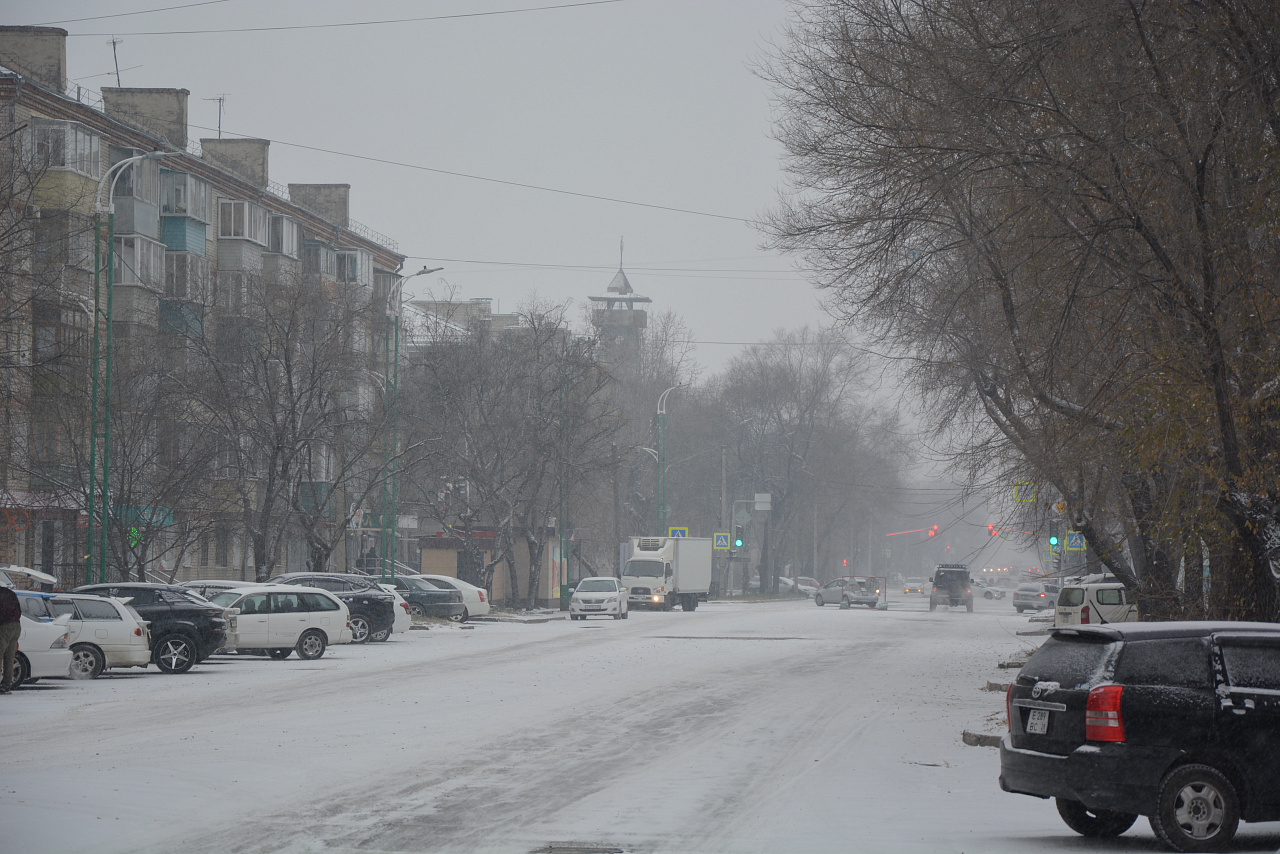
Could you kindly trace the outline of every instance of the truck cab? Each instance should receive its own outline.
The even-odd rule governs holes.
[[[622,569],[622,585],[627,588],[629,606],[670,610],[678,604],[686,611],[696,610],[699,601],[707,596],[711,579],[712,545],[710,538],[670,537],[633,537],[630,542],[631,552]]]

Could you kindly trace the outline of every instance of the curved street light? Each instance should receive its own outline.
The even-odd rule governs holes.
[[[658,443],[658,456],[656,460],[658,468],[658,514],[659,530],[658,535],[663,535],[667,513],[665,497],[666,475],[665,459],[666,451],[665,423],[666,417],[666,403],[668,395],[672,392],[687,385],[683,382],[665,390],[659,397],[657,409]]]

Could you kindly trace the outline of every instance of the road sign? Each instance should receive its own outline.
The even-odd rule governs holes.
[[[1066,542],[1065,547],[1067,551],[1086,551],[1086,542],[1083,533],[1079,531],[1066,531]]]
[[[734,523],[741,525],[748,525],[752,520],[751,512],[745,508],[739,508],[734,515]]]
[[[726,550],[730,549],[730,533],[715,533],[713,536],[713,548],[719,550]]]
[[[689,529],[686,527],[669,527],[668,532],[668,537],[675,538],[687,538],[689,535]]]
[[[1014,498],[1016,502],[1023,503],[1034,503],[1036,495],[1036,484],[1032,482],[1017,482],[1015,485],[1015,491]]]

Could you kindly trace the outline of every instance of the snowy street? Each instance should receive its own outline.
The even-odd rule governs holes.
[[[569,844],[634,851],[751,852],[827,851],[1157,851],[1145,819],[1118,840],[1100,843],[1079,838],[1062,824],[1051,802],[1000,792],[996,749],[962,745],[961,731],[1003,732],[1004,696],[981,687],[1011,677],[996,663],[1019,656],[1041,639],[1016,636],[1031,627],[1007,602],[978,601],[976,613],[927,609],[927,597],[895,597],[890,612],[813,606],[812,602],[706,603],[694,613],[634,612],[630,619],[438,626],[395,636],[390,643],[332,647],[319,662],[218,656],[182,677],[122,670],[90,682],[44,681],[0,701],[4,743],[0,820],[7,852],[528,851]],[[1244,825],[1238,844],[1245,850],[1275,850],[1278,825]]]

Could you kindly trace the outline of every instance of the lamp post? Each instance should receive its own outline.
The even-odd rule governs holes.
[[[89,476],[87,508],[88,524],[87,530],[86,583],[93,583],[95,566],[94,552],[97,544],[96,568],[100,584],[106,582],[107,529],[109,517],[109,491],[111,400],[114,250],[114,194],[117,181],[127,167],[144,160],[158,160],[172,155],[166,152],[155,151],[121,160],[104,172],[97,189],[94,208],[95,258],[94,278],[91,399],[89,457]],[[106,260],[107,276],[105,309],[102,304],[101,275],[103,265],[101,216],[107,215]],[[95,498],[97,475],[97,444],[102,441],[102,462],[101,489]],[[95,501],[100,502],[100,521],[96,538],[94,525]],[[105,328],[105,344],[99,337]],[[99,374],[103,376],[100,398]]]
[[[382,493],[381,560],[381,579],[394,578],[397,525],[398,374],[401,318],[404,283],[410,279],[440,271],[443,267],[429,268],[425,266],[420,271],[399,279],[388,291],[385,308],[386,322],[384,329],[384,404],[390,422],[389,431],[384,441],[384,477]]]
[[[664,535],[664,528],[667,514],[665,496],[666,472],[665,468],[666,438],[665,434],[666,404],[667,396],[673,391],[683,387],[684,382],[667,389],[659,396],[657,408],[658,448],[658,457],[656,461],[658,468],[658,508],[659,536]]]

